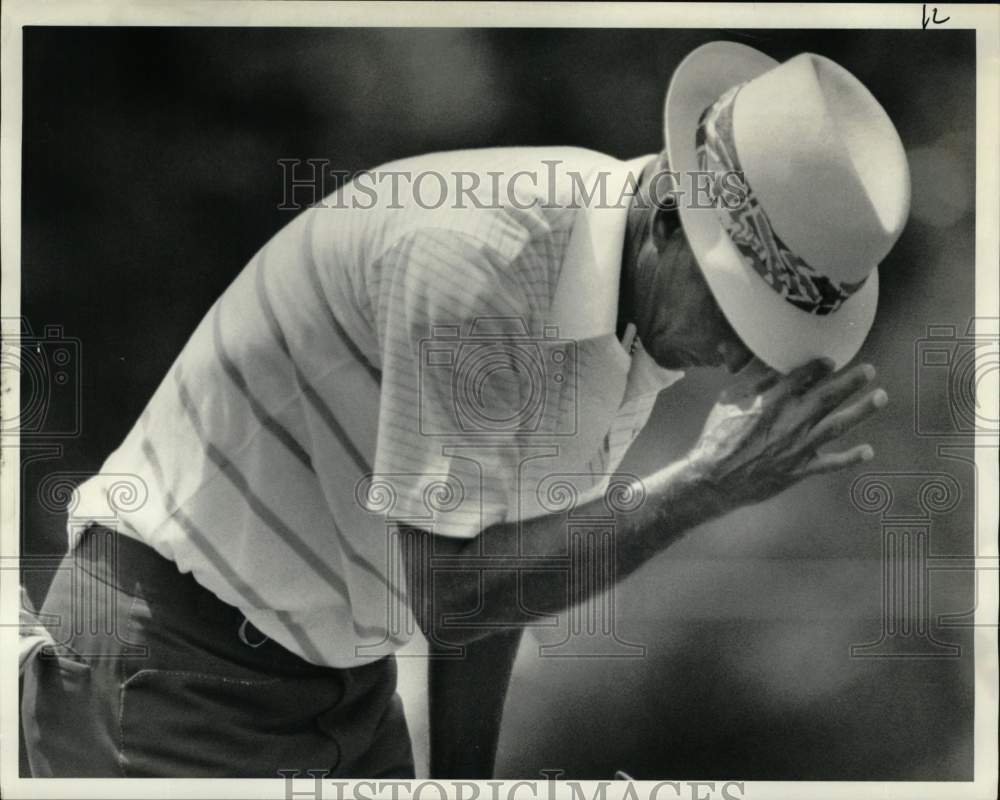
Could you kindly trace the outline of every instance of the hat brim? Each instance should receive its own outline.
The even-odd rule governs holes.
[[[696,198],[694,172],[698,170],[695,146],[696,129],[701,113],[729,88],[752,79],[779,65],[775,60],[748,46],[729,42],[712,42],[695,49],[680,63],[671,80],[665,104],[665,144],[671,170],[680,174],[680,219],[689,244],[715,298],[734,331],[757,357],[773,368],[785,373],[817,357],[831,357],[839,370],[856,355],[871,328],[877,306],[879,273],[874,269],[862,287],[831,314],[820,316],[808,313],[790,304],[745,263],[711,208],[692,208],[692,199]]]

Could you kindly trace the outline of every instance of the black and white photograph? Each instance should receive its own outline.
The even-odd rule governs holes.
[[[2,302],[2,535],[0,539],[0,790],[5,797],[551,800],[742,800],[746,798],[996,798],[998,777],[997,526],[1000,347],[998,173],[1000,14],[996,5],[207,2],[17,3],[3,5]]]

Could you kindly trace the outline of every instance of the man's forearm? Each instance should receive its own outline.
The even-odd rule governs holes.
[[[427,536],[424,559],[410,560],[410,587],[421,587],[411,601],[423,630],[436,641],[460,643],[479,639],[494,630],[521,627],[543,614],[555,613],[609,587],[588,579],[594,572],[597,560],[608,556],[586,547],[571,558],[569,536],[573,518],[601,518],[601,528],[612,532],[613,557],[599,569],[614,582],[631,573],[692,528],[724,511],[720,498],[704,487],[700,478],[687,462],[676,463],[632,484],[626,491],[641,492],[645,499],[634,508],[616,511],[616,504],[600,497],[567,511],[518,522],[494,524],[473,540],[444,540],[416,530],[410,534]],[[469,614],[469,625],[464,625],[455,615]],[[438,546],[432,551],[431,537]]]
[[[501,708],[510,662],[497,660],[498,654],[513,658],[512,637],[541,614],[552,614],[605,590],[697,526],[739,507],[766,500],[806,477],[851,466],[873,457],[869,445],[858,445],[842,452],[820,453],[816,450],[886,404],[885,394],[875,391],[837,411],[841,402],[874,377],[874,370],[866,364],[831,377],[829,362],[816,361],[782,376],[772,372],[746,372],[715,404],[699,439],[683,461],[654,473],[631,489],[643,495],[642,502],[615,502],[620,484],[601,497],[560,514],[492,526],[471,541],[436,536],[419,529],[403,529],[410,542],[403,542],[410,603],[434,651],[459,656],[462,650],[453,645],[473,642],[484,647],[466,647],[466,662],[432,676],[432,735],[439,743],[435,760],[443,772],[487,771],[481,760],[464,760],[460,741],[446,734],[453,727],[469,741],[486,742],[477,752],[491,757],[496,738],[496,716],[479,725],[470,719],[454,719],[455,709],[481,706],[494,713]],[[599,546],[573,547],[574,525],[587,525],[587,518],[599,520],[598,532],[610,531],[611,553]],[[480,657],[493,658],[496,669],[479,672]]]

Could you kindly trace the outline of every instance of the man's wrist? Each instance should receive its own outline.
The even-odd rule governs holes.
[[[710,479],[704,465],[689,457],[685,457],[654,474],[651,479],[657,527],[668,532],[665,544],[699,525],[723,515],[729,511],[727,498]]]

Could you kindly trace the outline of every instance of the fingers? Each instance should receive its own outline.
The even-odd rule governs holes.
[[[770,367],[766,363],[755,357],[748,362],[735,376],[731,385],[724,390],[724,394],[729,398],[740,398],[761,393],[773,386],[783,375]]]
[[[839,470],[869,461],[874,457],[874,450],[869,444],[862,444],[841,452],[822,454],[818,454],[800,470],[796,473],[799,478],[803,478],[815,475]]]
[[[727,392],[732,398],[755,394],[765,394],[772,403],[784,396],[800,396],[804,394],[834,371],[835,363],[832,359],[826,358],[814,359],[784,375],[755,357],[737,374],[737,379]],[[843,400],[844,395],[833,407]]]
[[[859,400],[840,410],[824,418],[811,430],[806,439],[806,447],[814,449],[836,439],[889,403],[885,390],[877,389]]]
[[[785,376],[778,379],[773,386],[767,391],[768,399],[775,400],[787,395],[798,396],[803,394],[818,382],[832,373],[835,365],[831,359],[821,358],[811,361],[793,370]]]
[[[739,381],[753,391],[758,392],[764,391],[775,383],[783,376],[758,358],[754,357],[736,374]]]
[[[855,393],[867,385],[875,378],[876,372],[871,364],[860,364],[840,374],[814,385],[804,396],[799,412],[807,420],[819,420]]]

